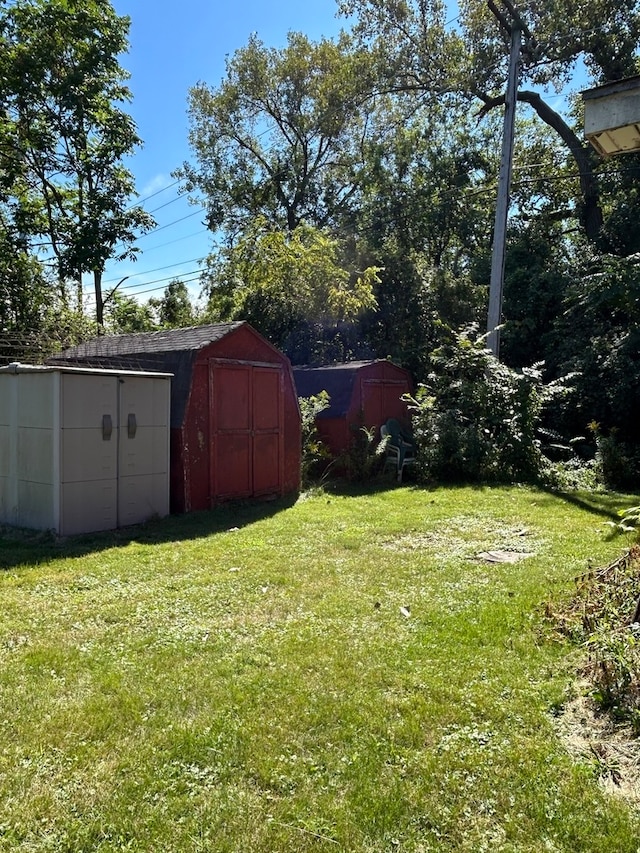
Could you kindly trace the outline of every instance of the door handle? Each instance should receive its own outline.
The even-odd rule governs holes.
[[[113,427],[111,415],[105,413],[102,418],[102,433],[103,441],[110,441]]]
[[[137,423],[135,414],[131,413],[128,416],[127,427],[128,433],[128,437],[131,439],[135,438],[136,433],[137,429]]]

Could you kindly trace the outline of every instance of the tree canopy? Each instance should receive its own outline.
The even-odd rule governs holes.
[[[83,272],[94,276],[97,324],[101,328],[103,317],[102,271],[108,258],[132,256],[135,237],[154,223],[151,217],[130,201],[134,190],[133,178],[122,162],[140,143],[133,121],[121,107],[131,98],[126,83],[127,75],[119,63],[119,55],[126,51],[129,18],[117,16],[108,0],[17,0],[0,8],[0,80],[0,185],[4,194],[0,201],[7,234],[19,235],[23,250],[36,260],[51,254],[54,262],[48,277],[55,280],[60,297],[65,301],[69,283],[81,290]]]

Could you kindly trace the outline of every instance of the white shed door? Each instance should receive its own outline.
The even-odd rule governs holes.
[[[61,396],[61,526],[62,535],[109,529],[141,522],[155,515],[164,516],[169,512],[169,380],[148,377],[63,374]]]
[[[118,526],[118,377],[64,373],[61,377],[61,435],[60,480],[61,485],[60,532],[64,535],[114,528]]]

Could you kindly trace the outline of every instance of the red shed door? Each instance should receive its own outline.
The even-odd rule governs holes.
[[[280,367],[241,363],[227,363],[220,361],[211,361],[210,372],[212,441],[210,452],[211,464],[212,502],[222,498],[235,498],[264,495],[281,492],[283,483],[283,375]]]
[[[406,383],[402,381],[384,379],[386,380],[362,380],[362,400],[364,420],[366,426],[379,426],[391,418],[402,420],[407,418],[407,406],[400,398],[408,389]]]

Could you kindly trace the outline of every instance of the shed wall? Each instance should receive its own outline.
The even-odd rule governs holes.
[[[335,458],[348,450],[358,429],[363,426],[377,429],[390,418],[394,418],[408,425],[410,420],[407,404],[400,398],[405,394],[413,392],[413,384],[409,372],[388,361],[379,360],[374,362],[349,364],[312,369],[312,377],[306,376],[304,384],[308,392],[312,386],[314,395],[323,390],[333,390],[335,398],[340,398],[339,407],[334,406],[319,415],[316,420],[317,432]]]
[[[92,372],[27,369],[16,373],[0,373],[0,522],[38,529],[52,529],[63,535],[101,530],[139,522],[156,515],[166,515],[168,510],[169,435],[169,378],[123,376],[99,371]]]
[[[249,325],[243,325],[220,340],[198,351],[193,368],[184,421],[179,432],[172,436],[172,446],[175,450],[172,465],[172,512],[205,509],[222,500],[285,494],[297,491],[300,485],[301,424],[295,387],[288,359],[264,340]]]

